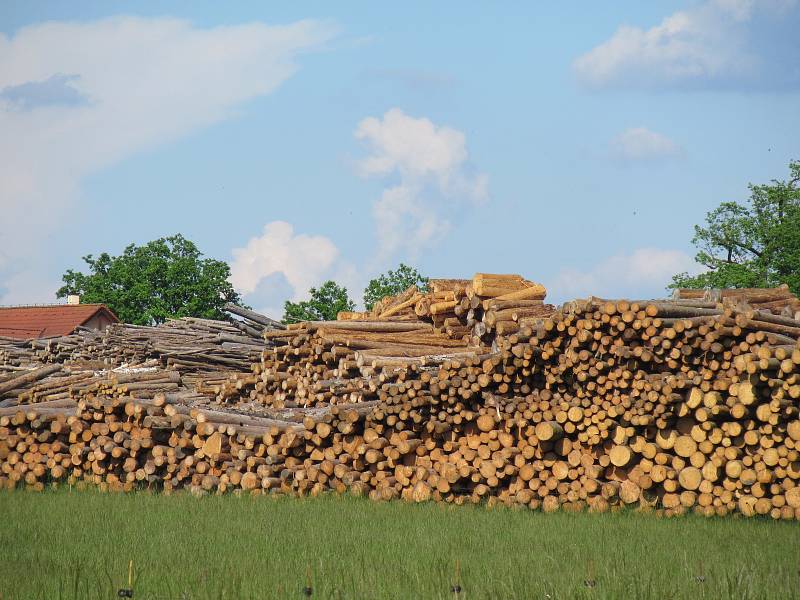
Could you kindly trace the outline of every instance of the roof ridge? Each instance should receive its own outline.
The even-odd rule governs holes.
[[[29,304],[7,305],[0,305],[0,309],[19,308],[46,308],[77,307],[109,307],[104,303],[89,303],[71,304],[65,303],[61,304],[56,303],[52,304]]]

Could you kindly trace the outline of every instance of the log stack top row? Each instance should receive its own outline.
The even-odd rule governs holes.
[[[800,301],[789,289],[787,285],[783,284],[775,288],[753,288],[719,289],[698,290],[694,289],[676,289],[673,294],[673,300],[686,300],[707,302],[716,305],[750,308],[754,310],[800,319]]]

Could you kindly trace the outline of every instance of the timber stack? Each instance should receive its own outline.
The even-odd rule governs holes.
[[[144,380],[126,381],[125,374],[105,375],[104,383],[78,381],[63,396],[46,402],[34,392],[14,396],[14,405],[0,409],[0,480],[8,487],[23,485],[36,489],[61,481],[119,491],[149,484],[168,491],[318,494],[329,490],[369,495],[373,499],[522,505],[545,510],[615,510],[627,506],[673,515],[691,511],[706,515],[741,514],[800,520],[800,323],[791,312],[797,300],[782,288],[690,296],[682,291],[669,301],[589,299],[570,302],[553,312],[544,303],[544,289],[518,276],[479,276],[469,280],[438,280],[424,293],[414,289],[380,302],[369,313],[347,313],[334,322],[303,323],[264,332],[268,345],[248,371],[231,374],[225,394],[205,393],[202,384],[189,391],[160,363]],[[14,375],[31,390],[33,371]],[[0,375],[0,397],[11,388]]]
[[[556,308],[543,302],[547,292],[543,286],[527,280],[518,275],[502,275],[478,273],[471,280],[451,279],[434,279],[429,282],[430,292],[420,292],[413,286],[400,295],[387,297],[377,303],[370,312],[362,313],[345,313],[339,318],[362,319],[420,321],[429,323],[440,332],[454,338],[470,339],[477,344],[490,342],[497,335],[504,335],[518,331],[520,327],[533,324],[539,318],[550,315]]]
[[[764,311],[777,315],[792,317],[796,320],[800,320],[800,301],[789,289],[787,285],[784,284],[775,288],[746,288],[699,290],[691,289],[675,289],[672,299],[679,300],[687,300],[704,301],[714,305],[721,303],[725,306],[744,307],[759,311]]]
[[[185,372],[205,372],[236,368],[249,369],[250,364],[258,358],[265,345],[262,337],[265,332],[286,327],[269,318],[249,310],[230,304],[225,309],[241,318],[224,321],[189,317],[169,320],[157,326],[148,326],[119,323],[114,323],[102,332],[80,327],[72,335],[41,339],[20,340],[0,337],[0,372],[42,364],[63,363],[85,368],[108,369],[152,359]]]

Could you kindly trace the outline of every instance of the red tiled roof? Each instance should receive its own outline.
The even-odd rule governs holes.
[[[112,322],[118,322],[117,318],[112,311],[102,304],[80,304],[72,305],[29,306],[25,307],[0,307],[0,336],[22,339],[48,337],[67,335],[71,333],[79,326],[83,325],[99,312],[104,312]]]

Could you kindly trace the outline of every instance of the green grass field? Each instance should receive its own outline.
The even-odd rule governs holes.
[[[118,589],[126,585],[129,560],[135,561],[134,598],[204,599],[209,598],[302,598],[308,571],[312,579],[313,598],[405,599],[420,598],[505,599],[564,598],[777,598],[800,598],[800,523],[748,519],[659,518],[630,512],[618,514],[545,514],[524,510],[372,502],[358,498],[324,497],[319,499],[167,496],[142,493],[121,495],[61,490],[40,493],[0,492],[0,599],[30,599],[115,598]],[[451,592],[459,562],[461,594]],[[586,587],[586,579],[594,579],[595,587]]]

